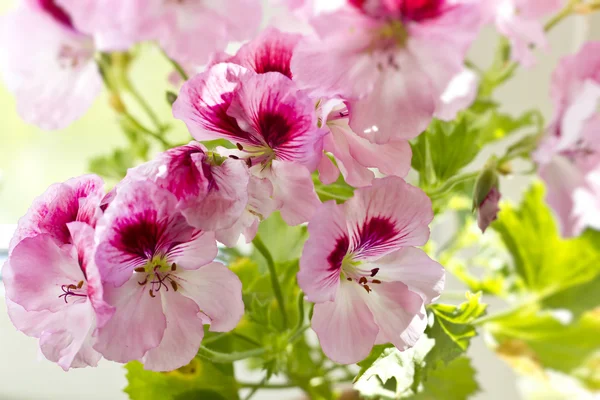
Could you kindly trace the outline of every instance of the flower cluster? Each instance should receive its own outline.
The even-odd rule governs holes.
[[[0,65],[25,119],[51,129],[65,126],[83,114],[99,92],[102,81],[94,53],[124,50],[141,41],[157,41],[170,58],[186,66],[208,64],[183,84],[173,106],[173,117],[184,122],[195,141],[169,149],[133,169],[107,194],[98,176],[84,176],[50,187],[20,220],[4,270],[9,313],[16,328],[38,339],[42,353],[65,369],[96,365],[101,357],[118,362],[141,361],[150,370],[169,371],[186,365],[197,355],[207,324],[211,331],[225,332],[234,329],[244,314],[241,280],[223,264],[216,262],[218,242],[230,247],[255,239],[260,222],[277,211],[288,225],[308,224],[309,238],[304,247],[297,280],[308,301],[316,303],[311,323],[325,354],[338,363],[355,363],[365,358],[376,343],[391,343],[402,351],[415,345],[428,325],[425,307],[439,297],[444,287],[445,269],[418,247],[428,243],[434,207],[424,191],[405,182],[411,166],[412,151],[409,141],[420,135],[434,119],[451,120],[477,96],[477,77],[465,67],[465,55],[483,24],[494,18],[500,30],[515,40],[513,59],[530,64],[529,46],[544,44],[541,27],[527,23],[557,6],[531,8],[523,1],[494,2],[469,0],[348,0],[332,11],[313,12],[312,2],[294,1],[290,4],[315,31],[310,37],[268,28],[231,55],[222,52],[229,41],[251,38],[260,20],[260,9],[250,0],[228,0],[219,2],[91,0],[24,0],[3,24],[2,41],[24,26],[30,27],[22,43],[6,42]],[[549,201],[561,217],[565,234],[577,234],[587,225],[600,228],[600,114],[600,45],[592,42],[577,55],[564,60],[556,74],[554,91],[558,114],[536,155],[542,176],[549,184]],[[482,231],[496,218],[500,194],[495,174],[475,200]],[[355,189],[353,197],[344,203],[321,202],[314,185],[335,183],[340,177]],[[227,144],[210,150],[202,142],[217,139]]]

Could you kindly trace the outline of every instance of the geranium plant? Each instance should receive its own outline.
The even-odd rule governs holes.
[[[468,399],[480,390],[466,351],[472,338],[484,332],[490,349],[521,373],[547,381],[561,375],[587,396],[600,389],[600,153],[600,42],[587,42],[576,54],[565,54],[551,79],[555,113],[548,123],[534,106],[520,115],[506,114],[493,96],[521,67],[536,68],[536,53],[548,47],[545,33],[568,17],[600,10],[598,0],[415,0],[279,1],[275,20],[265,21],[259,0],[22,0],[1,21],[0,71],[23,119],[46,130],[62,129],[83,116],[99,94],[105,91],[129,145],[90,162],[90,174],[50,186],[20,219],[2,272],[9,315],[17,330],[38,339],[42,354],[65,370],[96,366],[101,358],[126,364],[129,396],[133,399],[248,399],[266,389],[301,388],[310,399],[367,398]],[[137,89],[131,64],[144,62],[149,51],[160,51],[173,69],[170,76],[156,76],[159,96],[172,108],[172,119],[166,120]],[[483,27],[492,24],[500,32],[495,59],[486,67],[467,60],[467,52]],[[519,206],[502,200],[502,181],[513,174],[533,176]],[[468,291],[459,295],[443,291],[448,273],[463,282]],[[483,295],[505,300],[507,310],[487,313]],[[232,364],[240,362],[242,368],[262,371],[260,380],[250,381]],[[485,148],[505,148],[482,163],[474,160]]]

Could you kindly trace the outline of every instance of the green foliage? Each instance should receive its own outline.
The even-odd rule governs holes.
[[[316,171],[313,175],[313,182],[315,186],[315,190],[321,201],[324,202],[334,200],[338,203],[342,203],[351,198],[354,192],[354,188],[346,183],[341,173],[337,181],[332,184],[328,185],[324,185],[319,179],[318,173]]]
[[[598,278],[600,274],[600,233],[588,232],[581,237],[572,239],[561,238],[551,211],[544,202],[544,188],[539,184],[535,184],[525,195],[521,206],[517,208],[504,204],[497,220],[492,226],[500,235],[514,262],[514,272],[520,279],[524,291],[534,293],[535,298],[552,307],[566,308],[578,315],[587,309],[600,305],[600,292],[591,290],[598,287]]]
[[[429,371],[427,378],[423,385],[423,390],[409,398],[416,400],[466,400],[481,390],[475,378],[476,372],[472,366],[470,361],[466,356],[462,356],[455,359],[445,366]]]
[[[278,263],[298,259],[301,255],[304,244],[308,237],[306,226],[288,226],[282,218],[278,211],[260,224],[259,230],[259,234],[263,240],[268,246],[270,252],[274,259]]]
[[[467,301],[457,306],[442,304],[433,304],[430,308],[434,316],[434,320],[433,325],[427,328],[426,332],[428,336],[436,340],[436,345],[428,355],[427,359],[431,363],[435,363],[441,360],[445,363],[451,362],[451,361],[465,352],[468,348],[471,339],[477,335],[476,329],[471,323],[484,314],[488,305],[481,303],[481,293],[476,294],[466,293]]]
[[[135,162],[135,159],[132,154],[128,149],[116,149],[112,154],[105,156],[100,156],[90,160],[88,168],[90,172],[97,174],[103,177],[117,181],[123,178],[126,174],[128,169],[134,166]]]

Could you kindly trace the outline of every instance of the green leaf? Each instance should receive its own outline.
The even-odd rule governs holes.
[[[96,157],[90,160],[88,168],[91,172],[99,175],[103,177],[118,181],[122,179],[126,174],[128,169],[135,165],[135,159],[132,154],[128,149],[117,149],[111,155]]]
[[[363,371],[355,381],[354,388],[360,392],[364,398],[379,398],[390,399],[406,397],[414,394],[413,388],[419,384],[414,385],[417,372],[422,366],[428,352],[433,348],[435,341],[424,335],[413,348],[401,351],[394,347],[377,348],[375,353],[380,353],[375,357],[374,355],[361,363]]]
[[[599,283],[593,283],[600,274],[600,241],[598,233],[590,232],[578,238],[564,240],[559,233],[553,215],[544,202],[544,190],[542,184],[535,184],[525,195],[522,203],[518,209],[506,204],[502,205],[498,221],[491,225],[500,235],[514,262],[514,270],[520,279],[525,289],[534,293],[539,300],[548,299],[547,306],[566,308],[578,315],[587,307],[592,308],[600,304],[600,295],[585,291],[595,289]]]
[[[124,390],[132,400],[180,400],[195,399],[234,400],[238,399],[237,390],[237,385],[232,373],[228,373],[206,361],[196,358],[187,366],[171,372],[162,373],[144,370],[142,364],[138,362],[131,362],[126,365],[128,385]],[[203,392],[207,397],[193,397]]]
[[[434,320],[433,325],[427,328],[426,332],[428,336],[436,340],[436,345],[429,354],[427,358],[429,362],[437,363],[437,361],[441,360],[447,363],[459,356],[467,350],[471,339],[477,335],[476,329],[471,323],[485,313],[487,305],[481,302],[481,293],[476,294],[468,293],[466,295],[467,301],[457,306],[442,304],[433,304],[430,308],[434,316]]]
[[[259,230],[259,234],[271,253],[275,262],[283,262],[298,259],[301,255],[304,243],[308,237],[306,226],[288,226],[281,217],[280,213],[276,212],[260,224]]]
[[[475,379],[476,371],[472,366],[470,361],[467,357],[463,356],[454,360],[447,365],[430,371],[424,384],[421,392],[409,398],[416,400],[467,400],[481,389]]]
[[[584,314],[575,323],[567,324],[560,320],[551,312],[540,310],[536,307],[526,307],[496,318],[486,324],[484,328],[490,332],[498,343],[497,351],[501,354],[507,354],[511,357],[522,356],[527,357],[547,368],[568,373],[572,372],[592,358],[600,349],[600,314],[591,312]]]
[[[312,177],[316,192],[322,202],[325,202],[330,200],[334,200],[338,203],[342,203],[353,197],[354,192],[354,188],[346,183],[341,173],[337,181],[329,185],[325,185],[320,181],[318,173],[314,172]]]

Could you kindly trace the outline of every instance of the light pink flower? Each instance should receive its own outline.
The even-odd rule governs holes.
[[[260,24],[262,15],[260,4],[254,0],[222,0],[198,1],[158,0],[132,1],[112,0],[57,0],[72,11],[74,22],[79,29],[95,35],[100,50],[126,50],[133,44],[143,41],[158,41],[165,51],[173,58],[183,63],[199,65],[207,62],[211,53],[224,50],[228,42],[234,40],[239,41],[247,39],[256,32]]]
[[[566,4],[568,0],[486,0],[484,6],[495,21],[498,31],[510,40],[511,48],[511,58],[527,67],[535,64],[535,58],[532,51],[532,46],[543,49],[548,49],[548,44],[544,30],[542,18],[547,16],[559,10],[562,6]]]
[[[222,264],[212,262],[218,252],[213,234],[192,228],[177,208],[178,200],[172,193],[148,181],[134,181],[120,187],[98,224],[96,261],[103,278],[106,302],[116,308],[113,318],[100,330],[95,348],[108,359],[120,362],[141,360],[147,369],[162,371],[173,370],[189,363],[196,354],[204,334],[203,325],[210,324],[211,331],[229,331],[235,327],[243,314],[244,308],[241,295],[241,281]]]
[[[477,206],[477,218],[478,226],[482,232],[485,232],[491,223],[497,219],[497,216],[500,209],[498,204],[500,200],[501,196],[500,192],[497,187],[493,187],[489,192],[482,202]]]
[[[427,320],[424,306],[439,296],[444,284],[444,269],[415,246],[423,246],[429,238],[429,225],[433,217],[431,202],[421,190],[409,185],[399,178],[390,177],[376,180],[371,187],[358,189],[354,197],[343,205],[328,202],[322,205],[308,225],[309,237],[301,257],[298,281],[308,300],[316,303],[311,324],[318,336],[325,354],[336,362],[348,364],[358,362],[367,356],[374,344],[391,342],[401,350],[413,346],[426,328]]]
[[[366,2],[357,1],[334,13],[321,15],[312,20],[319,38],[303,40],[296,48],[292,63],[293,78],[304,88],[312,90],[314,96],[325,97],[340,96],[347,100],[350,113],[350,125],[357,134],[375,143],[384,144],[390,141],[410,139],[420,134],[430,122],[437,110],[444,106],[441,98],[451,80],[462,71],[465,53],[478,32],[481,22],[480,6],[470,1],[458,1],[396,2],[379,0]]]
[[[16,8],[0,20],[0,71],[8,90],[16,96],[18,112],[25,121],[49,130],[64,128],[85,114],[96,98],[102,87],[102,80],[97,66],[94,60],[94,43],[91,37],[83,34],[73,27],[69,14],[50,0],[22,0]]]
[[[104,325],[111,317],[114,310],[103,301],[103,291],[99,273],[93,261],[94,241],[94,231],[92,227],[82,222],[71,222],[67,224],[73,244],[60,245],[51,234],[45,233],[23,239],[16,245],[2,271],[7,295],[7,303],[9,315],[14,325],[26,334],[40,339],[39,344],[42,352],[48,360],[55,362],[65,370],[88,366],[96,366],[102,355],[93,349],[96,328]]]
[[[555,117],[536,153],[535,158],[539,165],[539,172],[547,187],[547,201],[557,214],[564,236],[577,236],[588,226],[598,211],[597,203],[584,200],[585,208],[578,199],[589,199],[596,191],[590,183],[591,176],[600,172],[600,113],[598,109],[600,102],[600,42],[589,42],[577,54],[565,57],[558,66],[553,77],[552,94],[555,105]]]
[[[375,144],[353,132],[349,125],[349,110],[337,100],[338,105],[329,114],[324,116],[325,126],[331,132],[326,137],[324,143],[324,150],[330,153],[335,157],[338,167],[347,183],[355,187],[370,186],[375,176],[369,168],[377,168],[381,173],[392,176],[405,177],[410,170],[412,153],[409,143],[405,139],[385,144]],[[331,171],[332,165],[325,154],[319,168],[321,180],[326,184],[333,183],[337,178],[338,174]],[[323,112],[327,113],[332,103],[336,104],[336,99],[325,103]]]
[[[104,195],[103,182],[101,178],[95,175],[86,175],[71,179],[63,183],[58,183],[49,187],[44,194],[34,200],[26,215],[19,220],[16,231],[9,246],[11,251],[23,239],[43,234],[53,238],[59,246],[66,244],[72,244],[72,236],[67,223],[78,221],[83,222],[94,228],[97,220],[101,215],[100,202]]]
[[[322,157],[324,130],[318,128],[314,102],[295,86],[294,82],[280,72],[270,72],[259,74],[232,63],[221,63],[187,81],[172,108],[175,117],[184,121],[194,138],[201,140],[225,138],[236,144],[239,151],[229,157],[245,159],[253,173],[262,178],[268,178],[274,186],[274,198],[278,203],[283,217],[289,224],[298,224],[308,220],[319,203],[313,187],[310,172],[316,168]]]
[[[229,228],[239,220],[248,202],[248,187],[249,175],[247,167],[243,161],[224,158],[215,153],[209,153],[203,145],[192,141],[187,145],[174,148],[160,154],[153,160],[128,171],[124,184],[134,180],[149,180],[155,182],[162,188],[169,190],[179,201],[178,208],[186,218],[189,224],[205,231],[213,231]]]

